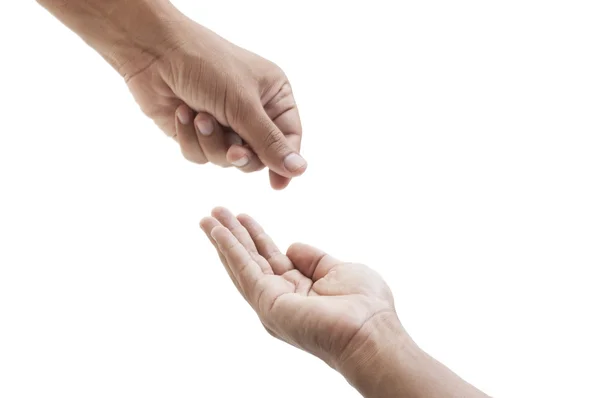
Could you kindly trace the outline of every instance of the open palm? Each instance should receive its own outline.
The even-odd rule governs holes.
[[[286,255],[282,254],[272,240],[252,218],[246,215],[235,216],[226,209],[218,208],[213,211],[212,216],[202,220],[201,227],[215,246],[224,265],[232,280],[240,292],[257,313],[265,328],[274,336],[315,355],[334,367],[352,341],[369,332],[369,322],[380,316],[395,316],[392,292],[378,274],[364,265],[342,262],[311,246],[300,244],[291,245]]]

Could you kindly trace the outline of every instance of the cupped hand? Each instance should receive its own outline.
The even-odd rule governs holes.
[[[271,185],[276,189],[281,189],[288,185],[291,178],[301,175],[308,165],[299,154],[301,143],[302,129],[298,111],[289,81],[281,69],[268,60],[234,45],[207,29],[186,18],[173,35],[171,50],[157,58],[147,66],[129,76],[125,76],[130,90],[143,111],[169,136],[177,140],[185,157],[193,162],[202,163],[210,162],[223,166],[233,165],[247,172],[259,170],[266,165],[270,170]]]
[[[293,244],[284,255],[256,221],[246,215],[235,216],[225,208],[216,208],[210,217],[201,220],[201,227],[215,247],[226,270],[239,291],[256,312],[269,333],[280,339],[320,358],[334,368],[338,368],[342,360],[350,354],[346,352],[350,346],[356,347],[356,340],[365,340],[371,331],[371,325],[377,318],[384,317],[396,318],[392,293],[387,285],[377,273],[364,265],[342,262],[316,248],[303,244]]]

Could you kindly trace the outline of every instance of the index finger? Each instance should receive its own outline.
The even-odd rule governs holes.
[[[254,260],[245,248],[232,233],[230,230],[222,226],[217,226],[212,230],[211,235],[217,244],[219,250],[225,258],[233,276],[242,290],[242,292],[247,300],[254,296],[253,291],[256,287],[259,280],[265,275],[258,264]]]

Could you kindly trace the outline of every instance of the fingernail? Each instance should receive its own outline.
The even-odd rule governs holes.
[[[235,161],[232,161],[232,164],[237,167],[242,167],[246,166],[249,162],[249,158],[247,156],[243,156],[243,157]]]
[[[299,155],[295,153],[290,153],[284,160],[284,165],[287,170],[291,172],[294,172],[303,167],[306,166],[306,161]]]
[[[207,136],[211,135],[213,133],[214,127],[213,122],[209,119],[198,119],[200,120],[196,120],[196,124],[197,128],[202,135]]]
[[[179,121],[182,125],[188,125],[190,122],[190,117],[189,112],[188,112],[180,110],[177,113],[177,117]]]

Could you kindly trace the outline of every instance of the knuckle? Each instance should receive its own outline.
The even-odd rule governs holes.
[[[283,79],[287,80],[287,77],[283,69],[277,64],[271,61],[268,61],[267,75],[272,79]]]
[[[207,161],[204,157],[197,153],[190,152],[182,149],[182,153],[185,159],[193,163],[200,164],[202,165],[207,163]]]
[[[264,168],[264,166],[253,166],[249,167],[247,166],[243,168],[240,168],[241,171],[247,174],[258,172]]]
[[[263,149],[267,152],[280,152],[284,150],[286,146],[286,142],[282,139],[282,135],[279,131],[275,126],[268,127],[268,129],[263,140]]]
[[[199,151],[195,149],[190,147],[186,142],[181,142],[180,146],[183,157],[187,160],[193,163],[199,164],[203,164],[207,163],[207,159]]]
[[[263,326],[265,330],[266,330],[268,334],[275,338],[279,339],[278,335],[275,333],[273,329],[272,329],[264,323],[263,322]]]
[[[232,166],[227,162],[227,161],[220,158],[216,158],[212,160],[210,162],[216,166],[223,168],[228,168]]]
[[[192,156],[186,151],[182,149],[181,154],[182,152],[183,157],[188,161],[192,162],[194,161]]]
[[[273,120],[277,119],[282,115],[297,108],[296,104],[290,84],[287,82],[283,82],[279,87],[277,91],[274,91],[274,93],[268,100],[265,105],[265,110],[269,116]]]
[[[208,161],[212,164],[222,167],[226,166],[228,163],[225,158],[225,153],[217,148],[210,148],[208,144],[203,146],[203,151]]]
[[[237,168],[241,171],[247,174],[250,173],[256,172],[260,170],[264,167],[258,158],[253,154],[250,158],[247,164],[243,166]]]
[[[225,161],[221,159],[218,159],[214,158],[210,160],[210,163],[216,166],[223,168],[229,168],[230,166],[230,164]]]

